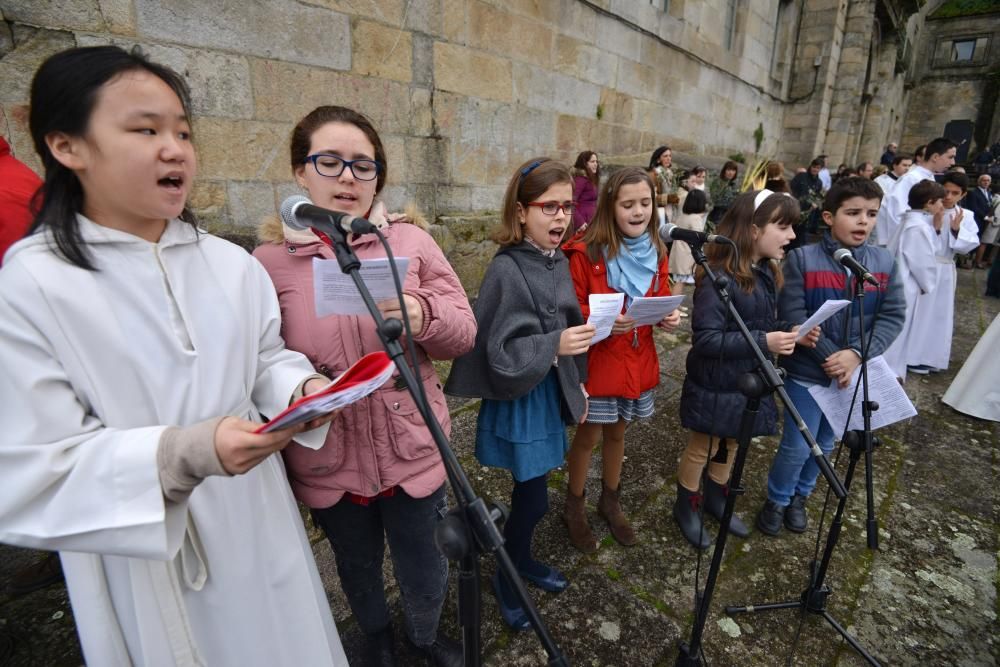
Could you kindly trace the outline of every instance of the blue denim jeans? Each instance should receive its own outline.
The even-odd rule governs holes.
[[[792,495],[809,496],[816,485],[819,469],[805,440],[787,411],[785,411],[782,438],[768,475],[768,498],[779,506],[789,506]],[[806,387],[790,379],[785,384],[788,395],[825,455],[829,455],[833,448],[834,434],[830,425]]]
[[[312,509],[313,520],[326,534],[334,552],[341,584],[355,618],[364,633],[373,634],[385,628],[391,620],[384,589],[383,566],[385,539],[388,539],[395,577],[400,589],[407,634],[416,646],[428,646],[434,642],[447,589],[448,562],[434,544],[434,529],[447,505],[445,489],[444,484],[427,498],[412,498],[399,487],[393,497],[380,498],[366,507],[344,499],[328,509]]]

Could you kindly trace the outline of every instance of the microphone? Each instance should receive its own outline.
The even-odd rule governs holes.
[[[711,234],[681,228],[671,222],[660,226],[659,231],[660,238],[665,242],[674,241],[682,241],[691,245],[699,245],[705,243],[723,243],[732,244],[731,240],[721,235]]]
[[[866,282],[875,286],[879,286],[879,282],[868,269],[854,258],[848,248],[839,248],[833,254],[833,258],[843,266],[853,272],[855,276]]]
[[[340,232],[346,234],[364,234],[373,232],[379,227],[365,218],[327,209],[315,205],[306,197],[302,195],[291,195],[283,201],[280,208],[280,217],[285,224],[293,229],[304,230],[314,227],[326,232],[326,226],[333,226]]]

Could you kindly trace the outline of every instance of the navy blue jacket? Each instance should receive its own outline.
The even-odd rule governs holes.
[[[680,411],[682,426],[697,432],[724,437],[736,438],[746,400],[736,387],[740,375],[757,367],[756,357],[734,322],[728,320],[728,310],[718,297],[714,287],[702,278],[695,289],[692,313],[692,346],[686,361],[687,372],[682,390]],[[718,272],[730,278],[729,291],[734,304],[764,355],[773,360],[767,347],[766,334],[772,331],[790,330],[790,325],[776,318],[777,298],[774,279],[770,266],[754,267],[755,287],[749,294],[740,288],[728,273]],[[762,400],[752,435],[769,435],[776,432],[777,414],[774,399],[770,396]]]
[[[794,249],[785,260],[783,270],[785,283],[778,302],[778,317],[793,324],[801,324],[828,299],[851,299],[854,291],[854,279],[849,280],[844,268],[833,259],[833,253],[842,246],[827,233],[819,243]],[[853,256],[875,276],[879,283],[878,288],[866,284],[863,311],[865,337],[871,336],[869,359],[881,355],[898,336],[905,319],[906,301],[894,258],[887,249],[867,244],[851,249]],[[856,318],[857,305],[853,304],[826,320],[821,326],[822,333],[815,348],[797,346],[793,355],[782,358],[782,365],[792,377],[813,383],[829,384],[830,380],[821,366],[830,355],[842,349],[852,349],[860,354],[861,346]]]

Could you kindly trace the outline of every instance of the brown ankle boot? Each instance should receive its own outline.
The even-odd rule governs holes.
[[[637,539],[629,522],[622,511],[619,498],[620,488],[614,491],[602,483],[602,492],[597,506],[598,512],[608,523],[613,537],[621,544],[625,546],[632,546],[637,543]]]
[[[585,494],[577,497],[567,488],[564,520],[568,529],[571,544],[583,553],[590,554],[597,551],[597,544],[588,522],[585,503]]]

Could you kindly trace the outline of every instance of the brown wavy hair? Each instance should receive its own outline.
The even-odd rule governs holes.
[[[537,157],[528,160],[519,166],[509,182],[505,193],[499,228],[494,231],[492,238],[500,246],[511,246],[519,244],[524,238],[522,227],[518,219],[518,205],[526,208],[528,203],[534,201],[551,187],[557,184],[568,183],[572,188],[573,180],[568,167],[563,163],[547,157]],[[567,229],[572,229],[572,223],[568,221]]]
[[[644,169],[637,167],[627,167],[613,173],[600,191],[595,214],[588,226],[581,240],[586,246],[588,255],[591,261],[598,262],[603,260],[602,248],[607,248],[607,260],[617,256],[622,240],[622,233],[615,222],[615,204],[620,190],[624,185],[644,183],[649,187],[652,199],[651,212],[646,229],[657,252],[658,264],[666,255],[666,247],[657,233],[658,218],[656,214],[655,195],[655,188],[649,175]]]
[[[800,206],[795,198],[783,193],[772,193],[754,211],[754,199],[760,191],[749,191],[736,198],[717,228],[718,233],[732,240],[738,249],[738,258],[728,244],[710,244],[705,253],[712,268],[729,273],[741,289],[748,293],[752,291],[755,285],[752,260],[753,240],[751,225],[762,229],[770,224],[795,225],[800,219]],[[776,286],[779,290],[783,283],[783,277],[776,260],[763,260],[770,265]],[[700,282],[705,275],[700,266],[696,272],[696,281]]]
[[[386,182],[388,171],[385,149],[373,124],[366,116],[352,109],[340,106],[328,105],[318,107],[301,119],[291,132],[290,147],[290,164],[293,172],[304,164],[310,150],[313,134],[320,128],[329,123],[343,123],[353,125],[362,131],[372,144],[374,149],[374,157],[381,165],[376,180],[375,196],[380,193]]]

